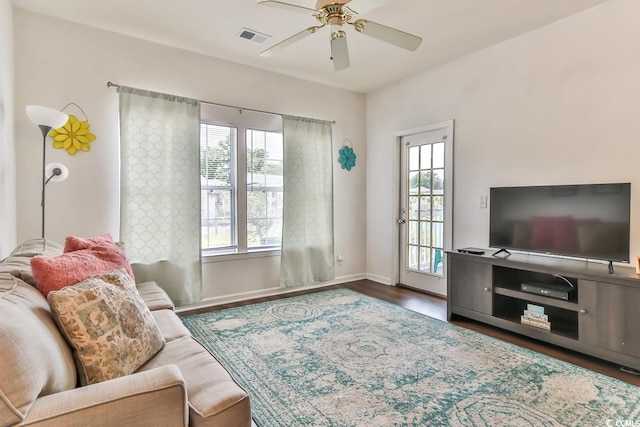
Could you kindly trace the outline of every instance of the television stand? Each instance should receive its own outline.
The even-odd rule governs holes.
[[[616,266],[616,275],[609,274],[607,264],[515,253],[506,257],[497,257],[489,255],[472,255],[456,252],[447,252],[447,311],[448,319],[455,315],[461,316],[552,344],[612,362],[631,370],[640,371],[640,277],[632,267]],[[555,289],[561,285],[567,289],[565,297],[558,298],[546,292],[532,293],[523,290],[523,285],[537,284],[542,289]]]
[[[503,248],[500,249],[492,254],[492,256],[496,256],[502,253],[506,253],[506,256],[510,256],[511,254],[507,249]]]

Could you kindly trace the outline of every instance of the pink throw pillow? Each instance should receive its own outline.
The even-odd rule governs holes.
[[[67,236],[65,240],[64,251],[66,253],[90,248],[96,245],[106,245],[110,250],[114,252],[113,258],[122,259],[124,264],[120,265],[125,268],[127,272],[132,279],[134,278],[134,274],[130,265],[128,258],[125,253],[121,244],[114,242],[114,241],[110,233],[105,233],[95,237],[85,238],[73,236]]]
[[[131,278],[135,280],[131,267],[124,252],[112,242],[103,241],[98,242],[87,248],[65,253],[55,257],[48,257],[38,256],[31,258],[31,267],[36,284],[45,297],[52,291],[61,289],[66,286],[73,285],[99,274],[103,274],[123,266]]]
[[[114,243],[113,239],[110,233],[105,233],[98,236],[89,238],[85,238],[73,236],[67,236],[65,240],[64,248],[64,252],[71,252],[83,249],[86,249],[93,245],[98,243],[107,242]]]

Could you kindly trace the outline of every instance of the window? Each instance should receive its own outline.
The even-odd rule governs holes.
[[[408,197],[409,215],[408,240],[408,268],[412,270],[432,273],[443,276],[442,260],[444,241],[444,142],[438,142],[410,146],[408,150],[408,163],[409,193]]]
[[[281,240],[283,201],[283,141],[280,116],[276,116],[279,124],[273,131],[272,119],[267,123],[262,123],[257,113],[249,114],[231,109],[218,117],[229,120],[233,125],[203,118],[201,122],[200,150],[201,156],[201,194],[202,242],[203,254],[208,255],[245,252],[280,248]],[[230,118],[234,111],[239,117]],[[259,124],[268,125],[261,128]]]
[[[201,171],[201,192],[202,248],[206,250],[211,249],[231,249],[237,246],[236,219],[236,192],[235,188],[237,129],[230,127],[211,124],[201,123],[200,149],[201,157],[200,167]]]
[[[247,184],[247,245],[249,249],[282,245],[281,244],[283,201],[283,142],[282,133],[271,132],[249,129],[246,132]]]

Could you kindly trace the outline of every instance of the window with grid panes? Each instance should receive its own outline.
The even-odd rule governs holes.
[[[444,142],[428,143],[411,147],[408,154],[409,170],[409,216],[408,239],[409,245],[408,268],[412,270],[442,275],[441,264],[436,263],[438,256],[442,256],[444,240]],[[434,271],[432,266],[438,266],[441,268]]]
[[[201,142],[202,246],[204,254],[229,253],[240,253],[254,250],[279,249],[281,242],[283,196],[283,145],[282,132],[247,127],[203,122],[201,124]],[[244,175],[237,172],[244,171]]]

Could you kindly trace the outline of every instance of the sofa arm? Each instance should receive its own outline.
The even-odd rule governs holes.
[[[177,365],[167,365],[147,371],[136,373],[123,377],[46,396],[36,399],[21,425],[38,426],[76,426],[80,427],[93,426],[188,426],[188,405],[186,389],[182,375]]]

